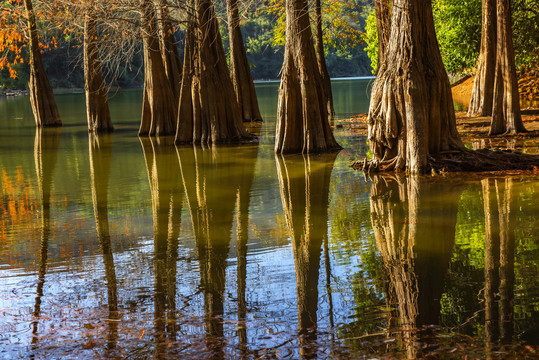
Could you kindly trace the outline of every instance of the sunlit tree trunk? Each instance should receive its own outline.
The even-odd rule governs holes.
[[[322,20],[322,9],[321,0],[315,0],[315,26],[316,46],[316,50],[317,60],[319,71],[322,79],[323,87],[327,101],[327,111],[330,118],[335,115],[333,100],[330,76],[326,65],[324,47],[323,41]]]
[[[464,149],[457,131],[451,91],[448,78],[443,65],[436,38],[430,0],[395,0],[392,9],[391,31],[386,53],[381,63],[372,89],[368,120],[368,137],[373,158],[370,166],[382,170],[407,170],[413,174],[428,171],[428,156],[448,150]]]
[[[57,129],[45,129],[37,128],[34,145],[34,155],[36,176],[41,207],[41,238],[39,256],[39,265],[37,287],[33,315],[35,320],[32,323],[32,344],[37,344],[40,338],[38,331],[39,320],[41,316],[41,306],[48,262],[48,247],[51,228],[50,223],[51,194],[52,186],[52,177],[57,161],[57,155],[61,132]]]
[[[170,19],[170,14],[165,0],[158,0],[157,11],[159,30],[160,47],[166,74],[173,92],[175,101],[178,103],[182,78],[182,63],[179,54],[174,35],[174,29]]]
[[[85,15],[84,36],[84,47],[83,45],[84,59],[85,89],[88,127],[89,132],[96,133],[105,133],[114,131],[110,115],[107,96],[107,90],[103,78],[101,68],[101,63],[99,58],[97,28],[96,13],[93,1],[89,5]]]
[[[174,135],[176,131],[176,121],[178,105],[164,67],[156,19],[156,10],[153,0],[140,0],[141,24],[143,39],[144,75],[144,85],[143,106],[139,136],[157,136]]]
[[[321,248],[328,231],[327,225],[328,221],[329,188],[332,169],[337,154],[333,153],[315,160],[309,155],[285,157],[276,154],[277,167],[282,203],[288,231],[292,244],[296,275],[298,318],[298,324],[300,335],[300,354],[305,358],[316,358],[316,336],[318,301],[318,287],[321,252]]]
[[[30,100],[37,127],[48,127],[61,126],[62,124],[58,111],[53,92],[44,68],[41,56],[37,31],[35,14],[33,8],[31,0],[24,0],[29,34],[29,44],[30,58],[29,62],[30,72],[29,86]]]
[[[482,17],[481,40],[481,45],[478,59],[476,72],[468,112],[469,116],[479,114],[482,116],[489,116],[492,114],[494,82],[496,62],[496,0],[482,0]]]
[[[238,4],[238,0],[227,0],[227,5],[228,25],[230,45],[230,58],[231,78],[233,83],[234,89],[238,103],[241,109],[242,117],[244,121],[261,121],[262,117],[259,109],[258,102],[254,85],[252,78],[241,31]]]
[[[241,110],[235,96],[234,89],[229,73],[213,3],[209,0],[194,0],[196,15],[195,24],[188,26],[187,30],[193,34],[186,34],[188,39],[186,57],[189,53],[192,62],[188,64],[188,59],[184,59],[184,75],[182,83],[178,121],[178,129],[176,137],[176,143],[186,143],[207,144],[239,142],[254,138],[246,130],[243,124]],[[184,76],[190,67],[190,76]]]
[[[526,131],[522,121],[520,109],[520,103],[516,72],[511,23],[511,0],[497,0],[497,38],[496,61],[494,87],[492,117],[491,125],[489,135],[493,135],[505,133],[515,134]]]
[[[295,153],[319,153],[333,151],[340,149],[334,137],[328,120],[327,101],[321,76],[318,68],[316,56],[313,44],[307,0],[286,0],[286,40],[284,60],[279,96],[275,145],[275,152],[280,154]]]
[[[107,286],[107,297],[109,314],[107,351],[111,351],[115,349],[117,345],[118,333],[118,322],[119,318],[118,307],[118,300],[117,281],[110,234],[109,228],[108,211],[108,191],[110,175],[112,144],[112,139],[111,135],[96,136],[90,133],[89,140],[90,172],[93,208],[97,235],[103,256],[103,261]]]
[[[391,15],[390,0],[374,0],[375,9],[376,23],[378,38],[378,60],[377,69],[379,69],[381,62],[385,60],[386,53],[391,29]]]
[[[176,296],[178,248],[183,198],[183,189],[181,185],[181,175],[177,155],[171,139],[140,138],[145,158],[152,201],[154,248],[154,270],[155,274],[154,297],[154,319],[156,338],[156,358],[165,357],[168,346],[175,341],[177,332],[176,325]]]

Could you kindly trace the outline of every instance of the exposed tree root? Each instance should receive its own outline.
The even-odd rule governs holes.
[[[467,150],[444,151],[428,157],[428,165],[425,171],[435,174],[450,172],[486,172],[515,170],[530,171],[534,173],[539,173],[539,155],[526,154],[511,150],[498,150],[494,151],[486,149],[474,150]],[[405,171],[405,167],[399,166],[400,162],[398,156],[394,158],[386,161],[369,160],[357,161],[351,165],[352,168],[369,173],[394,172]]]

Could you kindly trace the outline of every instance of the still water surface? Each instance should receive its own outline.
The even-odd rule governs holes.
[[[367,140],[344,127],[335,130],[343,152],[321,156],[274,156],[273,151],[277,83],[258,83],[257,89],[265,122],[251,129],[260,133],[260,143],[231,147],[174,147],[169,140],[140,139],[136,136],[140,112],[141,91],[126,91],[115,94],[109,101],[116,130],[112,136],[88,137],[82,93],[57,96],[64,128],[36,131],[27,98],[0,99],[0,358],[261,358],[338,358],[385,355],[400,358],[431,356],[482,358],[487,356],[516,358],[537,356],[539,337],[539,180],[536,176],[455,176],[445,179],[382,177],[368,179],[348,167],[353,160],[364,157]],[[368,110],[368,80],[343,80],[333,83],[338,118]]]

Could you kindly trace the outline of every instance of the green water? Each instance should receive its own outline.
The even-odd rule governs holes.
[[[260,134],[260,142],[239,146],[206,148],[170,145],[170,139],[138,139],[141,90],[118,92],[109,99],[116,133],[98,138],[87,135],[83,94],[58,95],[57,99],[64,125],[61,129],[36,130],[27,98],[0,99],[0,358],[103,358],[342,358],[405,357],[534,358],[539,343],[539,177],[518,175],[492,177],[464,175],[447,178],[368,178],[348,168],[352,161],[365,156],[367,139],[344,128],[336,129],[336,137],[345,150],[333,155],[276,157],[273,152],[277,83],[258,83],[257,89],[265,122],[250,129]],[[333,82],[337,118],[368,110],[367,80],[344,80]]]

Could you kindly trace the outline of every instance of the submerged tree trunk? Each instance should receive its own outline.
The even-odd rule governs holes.
[[[242,121],[241,110],[235,96],[233,86],[230,77],[213,4],[210,0],[195,0],[196,19],[194,25],[188,25],[188,31],[194,33],[186,35],[188,39],[186,52],[186,56],[191,55],[191,64],[187,58],[184,62],[184,74],[181,91],[176,143],[192,143],[201,144],[239,142],[254,138],[246,130]],[[190,67],[190,76],[184,76]]]
[[[429,0],[395,0],[392,10],[391,33],[386,54],[381,64],[372,90],[368,120],[368,137],[373,157],[371,165],[389,170],[397,169],[417,173],[428,170],[428,156],[439,152],[464,149],[457,131],[451,91],[448,78],[443,65],[435,34],[431,3]]]
[[[510,0],[497,0],[497,37],[496,60],[492,116],[491,125],[489,135],[508,133],[512,134],[526,132],[521,116],[519,95],[516,72],[511,23],[511,4]]]
[[[319,153],[333,151],[341,149],[334,137],[328,119],[327,102],[313,44],[309,16],[308,4],[306,0],[286,0],[286,14],[287,18],[285,54],[279,93],[275,147],[275,152],[283,154],[292,153]]]
[[[139,131],[139,136],[157,136],[174,135],[176,131],[176,121],[178,105],[164,67],[156,21],[156,12],[153,0],[141,0],[140,4],[143,39],[144,75],[144,86],[143,105],[141,123]]]
[[[36,20],[31,0],[24,0],[26,12],[29,36],[29,40],[30,60],[29,59],[30,75],[29,84],[30,100],[37,127],[48,127],[61,126],[62,124],[58,111],[53,92],[44,68],[42,61],[36,24]]]
[[[96,133],[105,133],[114,131],[110,115],[107,96],[107,90],[103,78],[101,70],[101,63],[99,57],[98,45],[96,16],[94,4],[91,3],[85,14],[84,39],[84,64],[85,86],[88,127],[89,132]]]
[[[277,155],[277,166],[283,210],[293,250],[296,276],[297,294],[298,324],[300,335],[300,354],[305,358],[315,358],[318,299],[318,286],[322,243],[327,237],[329,191],[332,168],[337,154],[324,154],[324,158],[314,161],[308,154],[301,157],[284,157]]]
[[[323,40],[322,21],[322,17],[321,0],[315,0],[315,25],[316,45],[316,49],[317,61],[319,70],[322,80],[323,88],[326,96],[327,102],[327,109],[328,115],[331,119],[335,115],[334,108],[333,99],[330,76],[326,64],[325,57]]]
[[[482,0],[482,14],[481,45],[478,59],[476,72],[468,112],[469,117],[478,113],[482,116],[488,116],[492,115],[494,79],[495,75],[496,59],[496,0]]]
[[[390,4],[389,0],[375,0],[375,9],[376,23],[378,38],[378,58],[377,71],[380,67],[380,64],[385,61],[385,57],[387,50],[388,43],[391,30],[391,15]]]
[[[262,117],[259,109],[258,102],[254,85],[252,78],[241,31],[238,7],[238,0],[227,0],[227,5],[228,25],[230,45],[230,64],[232,81],[237,100],[241,110],[243,121],[261,121]]]
[[[182,78],[182,65],[175,39],[173,26],[171,22],[168,8],[165,0],[159,0],[157,10],[159,29],[160,48],[162,53],[163,62],[166,74],[173,92],[175,101],[178,102],[180,94],[180,90]]]

